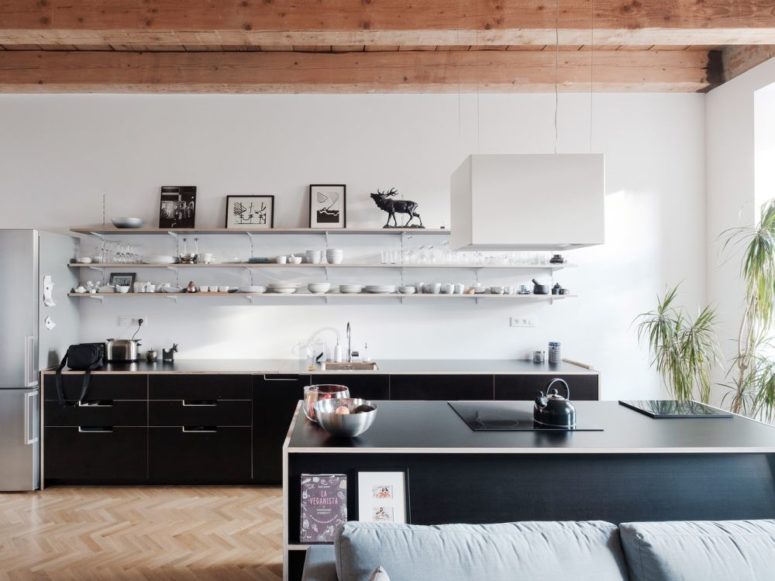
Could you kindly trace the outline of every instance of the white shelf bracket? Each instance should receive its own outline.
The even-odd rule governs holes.
[[[89,295],[85,295],[89,298],[93,300],[96,300],[103,303],[104,297],[97,294],[91,293],[87,294]]]
[[[245,298],[249,304],[254,304],[254,297],[251,295],[246,295]]]
[[[178,301],[178,296],[170,295],[165,295],[165,297],[166,299],[174,301],[176,304]]]
[[[87,267],[89,270],[93,270],[101,273],[101,275],[104,271],[104,267],[91,265]]]

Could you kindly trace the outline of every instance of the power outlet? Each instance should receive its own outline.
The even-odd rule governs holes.
[[[527,317],[510,317],[509,322],[510,320],[510,327],[514,327],[531,328],[535,327],[535,323],[534,319]]]

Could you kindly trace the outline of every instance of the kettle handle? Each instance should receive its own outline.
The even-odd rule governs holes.
[[[570,391],[568,383],[564,379],[560,378],[555,378],[551,380],[546,389],[547,394],[548,396],[549,391],[555,383],[560,383],[564,385],[566,392],[566,400],[570,400]]]

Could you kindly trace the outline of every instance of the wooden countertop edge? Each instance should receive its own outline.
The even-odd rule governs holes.
[[[435,447],[387,447],[383,448],[305,447],[293,448],[289,444],[286,448],[288,454],[510,454],[603,454],[607,455],[618,454],[623,455],[688,454],[775,454],[775,447],[754,448],[750,447],[708,448],[687,447],[683,448],[588,448],[578,449],[539,447],[488,447],[484,448],[474,447],[441,448]]]

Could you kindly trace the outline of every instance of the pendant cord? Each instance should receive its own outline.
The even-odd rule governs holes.
[[[590,89],[589,106],[589,153],[592,153],[593,149],[593,115],[594,75],[595,40],[595,25],[596,11],[595,0],[591,0],[591,8],[592,12],[591,19],[590,69],[589,78]]]
[[[558,154],[558,140],[559,136],[558,123],[559,97],[558,85],[559,81],[559,26],[560,0],[556,0],[555,21],[555,72],[554,87],[555,99],[554,122],[554,153]]]

